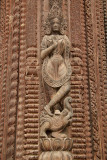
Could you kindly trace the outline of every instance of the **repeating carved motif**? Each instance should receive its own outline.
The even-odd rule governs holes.
[[[87,36],[88,40],[87,38],[88,55],[88,59],[89,75],[90,91],[90,97],[91,113],[92,128],[93,144],[93,150],[94,154],[96,152],[97,154],[97,158],[100,158],[98,154],[99,154],[99,142],[98,129],[99,131],[98,124],[98,116],[97,111],[96,94],[96,88],[95,84],[96,84],[95,72],[94,59],[94,54],[93,56],[94,51],[93,34],[92,24],[91,11],[91,3],[90,1],[86,1],[85,5],[86,9],[85,7],[86,16]]]
[[[24,119],[24,154],[23,159],[32,159],[38,160],[39,148],[39,143],[38,145],[39,138],[38,140],[39,134],[39,117],[38,113],[39,107],[39,87],[38,68],[38,60],[37,53],[38,55],[37,48],[37,3],[35,3],[35,1],[31,0],[33,1],[28,1],[27,4],[26,9],[27,7],[26,24],[26,40],[27,45],[26,56],[26,62],[25,67],[26,65],[25,78],[25,100]]]
[[[8,114],[8,110],[5,108],[8,108],[8,104],[7,106],[8,100],[8,79],[9,81],[8,74],[8,65],[9,49],[8,50],[9,42],[9,27],[10,23],[9,25],[10,19],[9,20],[10,11],[9,13],[10,9],[10,2],[7,0],[5,4],[6,10],[5,25],[5,29],[4,34],[5,32],[4,40],[5,44],[3,50],[3,76],[2,83],[3,81],[2,96],[2,104],[1,106],[4,111],[2,112],[4,116],[4,121],[3,134],[2,149],[2,156],[3,160],[5,158],[4,154],[6,154],[6,149],[4,152],[4,150],[6,147],[5,142],[6,144],[6,136],[7,126],[7,122],[6,118]]]
[[[85,18],[85,14],[84,1],[82,1],[81,4],[81,18],[79,18],[83,20],[81,20],[82,36],[82,40],[83,38],[81,45],[81,49],[83,53],[82,57],[83,63],[83,76],[84,74],[83,78],[84,84],[83,82],[84,87],[83,91],[82,95],[83,93],[83,103],[82,101],[84,108],[84,113],[85,117],[84,115],[85,123],[84,121],[85,128],[84,132],[86,136],[85,138],[86,140],[86,158],[87,160],[91,160],[93,158],[92,149],[92,142],[91,127],[91,119],[90,106],[89,97],[90,99],[89,94],[89,86],[88,75],[89,77],[88,70],[88,63],[87,54],[87,50],[86,46],[87,48],[86,33],[86,29]]]
[[[106,44],[106,52],[107,50],[107,26],[106,28],[107,24],[107,4],[106,0],[103,0],[103,4],[104,12],[104,20],[105,28],[104,26],[105,32],[105,39],[106,41],[105,40]]]
[[[16,159],[19,160],[24,159],[22,158],[24,155],[24,116],[25,100],[25,73],[26,57],[26,24],[25,26],[26,22],[26,1],[22,0],[24,1],[20,1],[20,49],[19,66],[19,79],[18,96],[18,100],[17,115],[17,119],[16,136]]]
[[[92,140],[91,136],[90,117],[89,99],[88,82],[88,77],[87,60],[87,56],[85,35],[86,33],[85,29],[84,12],[85,14],[84,7],[84,2],[82,1],[72,1],[71,4],[71,40],[73,48],[74,49],[71,49],[72,58],[71,61],[72,68],[71,85],[71,89],[72,105],[74,113],[73,120],[73,122],[71,126],[71,134],[74,140],[73,151],[74,159],[92,159],[92,144],[91,146]],[[74,11],[77,10],[77,12]],[[77,134],[78,132],[78,136]]]
[[[1,158],[2,149],[3,135],[4,120],[4,112],[5,108],[4,110],[3,105],[2,106],[1,108],[2,100],[2,91],[3,93],[2,89],[3,83],[2,81],[3,77],[2,79],[3,75],[2,71],[3,69],[3,58],[4,54],[3,52],[5,44],[5,38],[4,40],[5,34],[5,26],[4,28],[5,24],[5,13],[4,15],[5,9],[5,2],[3,1],[1,1],[0,6],[1,4],[0,12],[1,16],[0,17],[0,24],[1,34],[0,32],[1,40],[1,44],[0,59],[0,85],[1,83],[0,88],[0,156]],[[4,90],[5,92],[5,87]]]
[[[11,159],[11,160],[15,158],[15,146],[16,130],[16,118],[17,110],[16,112],[17,108],[16,110],[18,103],[17,105],[18,99],[17,101],[18,95],[18,77],[19,73],[18,66],[19,58],[18,60],[19,56],[19,27],[20,21],[19,23],[20,12],[20,8],[19,4],[20,2],[21,1],[17,0],[15,2],[13,17],[14,15],[13,22],[13,34],[12,49],[11,68],[11,78],[10,76],[11,81],[10,88],[11,88],[10,93],[9,112],[8,126],[7,137],[7,152],[6,157],[7,159]]]
[[[105,122],[107,122],[107,115],[106,117],[107,113],[107,96],[106,89],[107,83],[106,79],[107,71],[107,62],[106,64],[107,60],[107,1],[105,0],[103,0],[104,15],[104,24],[105,34],[105,38],[106,52],[103,52],[103,64],[104,76],[103,74],[104,78],[103,80],[104,84],[104,89],[105,103],[105,108],[103,108],[103,119],[104,123],[103,124],[104,138],[105,153],[105,159],[107,159],[107,149],[106,151],[107,145],[107,135],[106,137],[107,129],[105,127]]]
[[[107,68],[106,59],[106,52],[105,41],[104,24],[104,17],[103,6],[103,2],[101,1],[97,1],[96,4],[97,11],[96,15],[97,19],[97,29],[99,33],[98,36],[98,49],[99,65],[99,84],[98,82],[99,88],[99,93],[100,101],[98,109],[98,117],[101,117],[99,118],[98,118],[100,126],[100,131],[99,135],[100,135],[101,148],[103,148],[103,150],[101,150],[101,157],[102,159],[106,159],[105,155],[106,150],[104,142],[105,138],[105,133],[104,126],[106,119],[107,121],[105,114],[105,110],[106,112],[105,108],[107,108],[106,101],[105,86],[104,82],[104,78],[103,78],[106,74],[107,73],[105,69],[105,65]],[[100,19],[100,23],[99,25],[99,21]],[[99,10],[99,15],[98,13]]]
[[[25,92],[26,90],[25,101],[25,106],[24,123],[24,135],[25,141],[24,148],[25,150],[24,159],[38,159],[38,130],[39,126],[38,125],[39,121],[38,116],[38,111],[39,101],[38,96],[39,88],[38,84],[39,84],[38,80],[36,67],[38,66],[37,59],[37,51],[35,47],[32,47],[27,49],[27,55],[26,67],[27,65],[26,71],[26,75],[25,79],[26,81],[26,85]]]
[[[103,54],[101,55],[102,52],[105,53],[104,36],[104,25],[103,18],[100,17],[103,17],[102,2],[100,1],[96,1],[91,4],[91,3],[86,1],[86,5],[85,3],[86,9],[86,23],[88,27],[87,28],[87,41],[88,47],[87,45],[88,50],[89,72],[89,76],[90,92],[91,114],[92,124],[92,128],[93,144],[93,149],[94,159],[105,159],[103,141],[103,131],[102,127],[103,117],[102,113],[104,109],[103,108],[105,106],[104,101],[105,101],[101,95],[104,93],[102,79],[103,75],[100,74],[104,72],[102,71],[103,65],[102,64],[103,60]],[[95,14],[93,15],[95,16],[91,17],[93,13]],[[99,20],[101,20],[101,23],[99,23]],[[103,149],[103,150],[101,149],[102,147]],[[102,85],[102,90],[101,88]],[[93,28],[94,26],[94,30]]]

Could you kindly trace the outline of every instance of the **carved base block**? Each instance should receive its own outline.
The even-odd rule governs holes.
[[[43,152],[41,154],[39,158],[39,160],[73,160],[72,154],[71,153],[73,142],[74,141],[70,138],[41,138],[40,141],[41,148]]]
[[[73,158],[70,152],[64,151],[50,151],[52,152],[49,151],[47,152],[42,152],[39,158],[39,160],[73,160]]]
[[[73,143],[73,140],[70,138],[41,138],[40,141],[41,149],[44,151],[71,151]]]

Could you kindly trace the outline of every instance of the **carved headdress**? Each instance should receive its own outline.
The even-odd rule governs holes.
[[[53,0],[49,2],[51,3],[50,4],[51,8],[48,14],[47,20],[46,20],[45,24],[45,28],[46,34],[51,34],[51,24],[53,19],[56,18],[60,20],[61,27],[60,28],[60,33],[63,34],[64,34],[64,31],[66,28],[67,27],[66,22],[63,16],[63,14],[61,8],[62,4],[62,0]]]
[[[62,6],[62,0],[50,0],[49,2],[50,8],[55,4],[60,5],[58,6]]]

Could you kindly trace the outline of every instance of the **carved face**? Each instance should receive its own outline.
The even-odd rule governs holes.
[[[52,30],[53,32],[57,32],[60,31],[60,20],[58,18],[54,18],[52,21]]]

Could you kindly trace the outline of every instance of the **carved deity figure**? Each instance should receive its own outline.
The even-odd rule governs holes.
[[[39,160],[47,160],[56,159],[60,160],[67,159],[74,160],[70,151],[72,147],[71,145],[72,143],[72,137],[71,139],[68,131],[68,127],[72,121],[73,113],[73,111],[71,105],[71,97],[67,96],[71,88],[70,81],[71,74],[70,55],[70,43],[68,38],[64,33],[65,27],[66,27],[64,18],[63,17],[61,9],[62,1],[63,0],[50,0],[49,2],[51,8],[49,12],[45,27],[46,27],[46,33],[42,40],[41,47],[42,70],[42,76],[45,99],[46,104],[44,106],[43,110],[41,111],[40,118],[40,140],[41,138],[40,144],[42,151],[41,156],[40,154]]]
[[[70,43],[68,38],[64,33],[65,22],[61,11],[56,4],[51,9],[48,16],[46,24],[46,29],[47,33],[43,38],[41,45],[41,59],[43,60],[42,71],[42,75],[44,83],[45,90],[46,92],[46,96],[48,97],[47,104],[44,108],[47,113],[52,116],[56,109],[60,111],[63,110],[62,105],[62,101],[66,95],[67,95],[71,88],[70,83],[71,71],[71,67],[69,58],[70,48]]]

